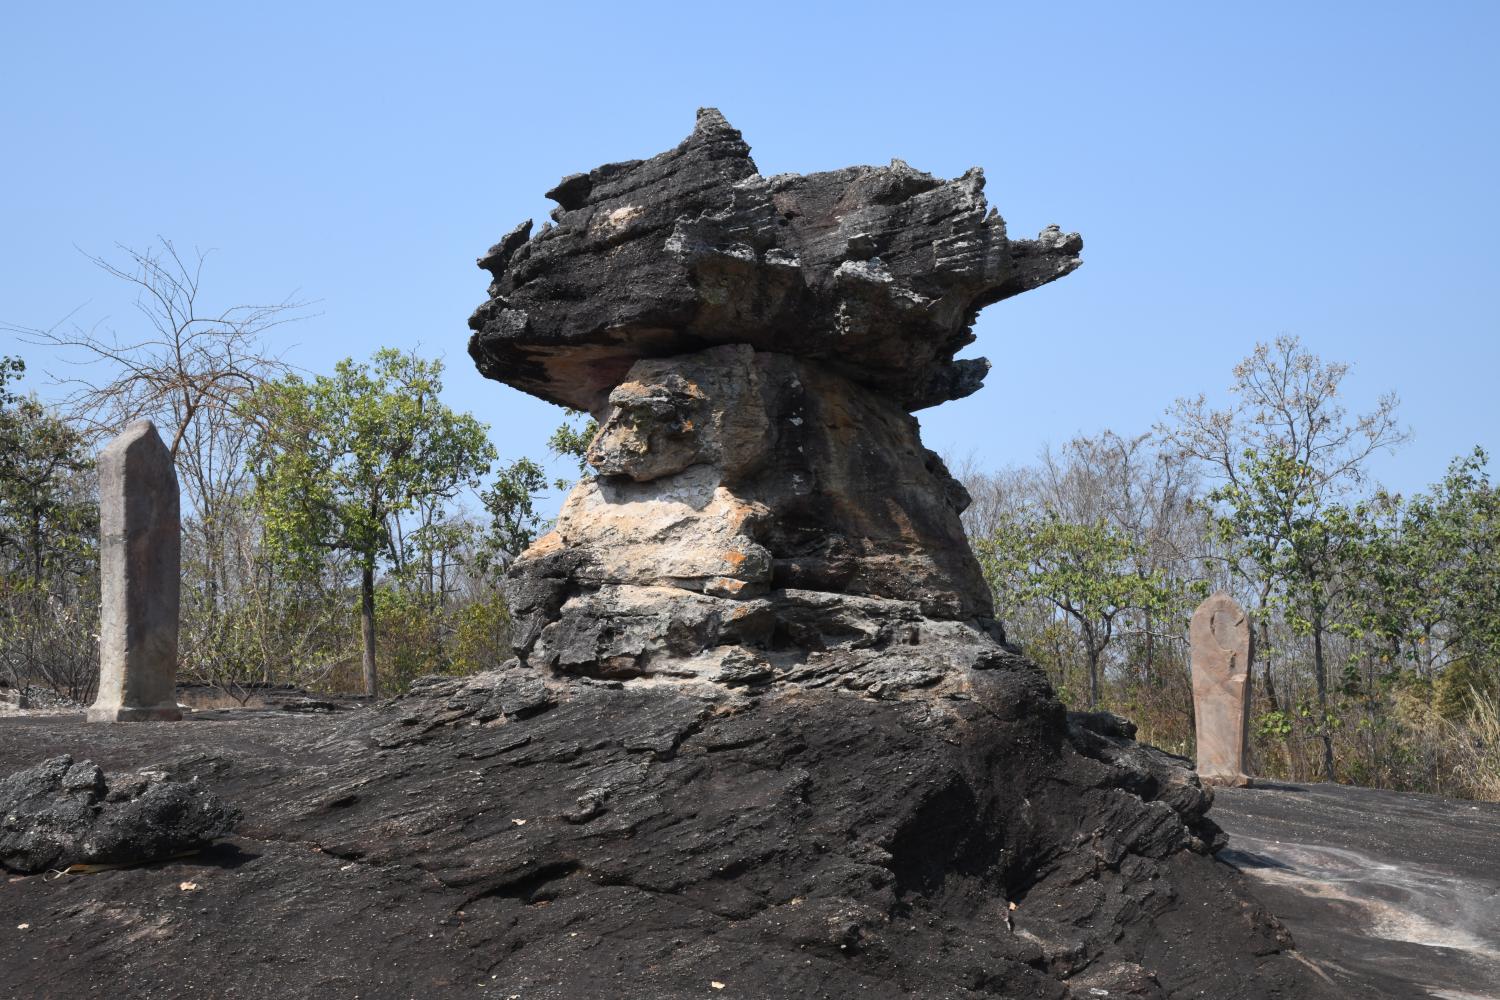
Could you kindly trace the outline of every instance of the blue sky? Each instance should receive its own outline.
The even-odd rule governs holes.
[[[68,315],[129,330],[130,297],[80,256],[169,236],[181,247],[217,248],[206,278],[207,298],[223,304],[297,294],[320,301],[315,317],[275,334],[291,361],[316,372],[390,344],[447,358],[448,402],[488,421],[503,455],[540,454],[560,411],[476,375],[465,354],[467,316],[483,298],[487,279],[472,261],[521,219],[546,217],[545,190],[564,174],[664,150],[690,132],[696,106],[717,105],[745,135],[764,174],[903,160],[944,177],[983,165],[991,202],[1023,236],[1054,222],[1085,235],[1085,267],[1061,282],[986,310],[975,350],[995,363],[985,390],[920,416],[929,446],[992,467],[1023,462],[1078,432],[1146,430],[1176,396],[1224,391],[1231,366],[1258,341],[1291,332],[1324,357],[1354,364],[1345,388],[1352,409],[1395,389],[1414,441],[1375,470],[1394,489],[1420,489],[1476,443],[1500,453],[1500,327],[1495,300],[1500,224],[1499,3],[1351,3],[507,4],[15,4],[0,35],[0,321],[45,327]],[[5,339],[0,352],[27,356],[40,392],[57,359]]]

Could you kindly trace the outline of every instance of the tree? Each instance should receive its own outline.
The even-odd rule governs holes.
[[[1198,480],[1193,469],[1157,448],[1150,433],[1127,437],[1108,430],[1095,435],[1072,438],[1056,455],[1049,449],[1042,454],[1039,487],[1046,506],[1074,525],[1102,522],[1131,545],[1131,561],[1138,577],[1159,581],[1161,599],[1138,608],[1138,627],[1131,633],[1140,639],[1140,673],[1143,681],[1154,682],[1159,638],[1181,642],[1193,602],[1204,595],[1194,582],[1203,562],[1203,517],[1193,506]]]
[[[25,368],[24,361],[20,358],[5,356],[0,356],[0,407],[8,406],[18,398],[8,390],[7,386],[11,381],[20,377],[24,372]]]
[[[95,603],[84,596],[97,577],[93,570],[98,518],[91,473],[93,464],[80,434],[33,396],[20,397],[7,390],[7,383],[25,370],[20,359],[0,358],[0,595],[6,599],[1,615],[6,634],[0,645],[6,667],[19,681],[36,675],[76,695],[88,685],[91,671],[81,669],[83,658],[93,665],[92,649],[84,657],[76,628],[58,629],[58,613],[91,612]]]
[[[102,363],[114,369],[107,381],[97,382],[83,376],[56,379],[71,390],[60,405],[97,433],[106,434],[140,417],[151,418],[167,430],[170,451],[177,456],[200,412],[233,410],[269,373],[286,367],[266,350],[261,338],[267,330],[298,318],[305,303],[289,297],[270,305],[241,304],[206,312],[202,304],[202,274],[210,252],[198,251],[186,259],[167,238],[159,237],[159,246],[141,250],[119,245],[126,262],[119,265],[101,256],[84,254],[88,260],[107,274],[136,287],[135,307],[149,330],[125,336],[111,329],[103,334],[74,325],[69,331],[8,325],[4,327],[40,343],[77,352],[73,365],[87,366]]]
[[[548,486],[546,474],[540,464],[530,458],[522,457],[504,466],[499,472],[493,485],[480,493],[480,501],[491,517],[491,523],[481,546],[479,554],[481,572],[504,568],[534,541],[542,529],[542,522],[536,512],[536,498]]]
[[[575,421],[585,415],[568,409],[564,422],[558,426],[548,440],[548,447],[553,454],[562,457],[569,457],[577,461],[580,472],[587,473],[588,466],[585,457],[588,448],[599,429],[598,423],[591,417],[586,418],[581,426],[575,426]],[[559,479],[555,484],[559,490],[565,489],[570,485],[567,480]]]
[[[1230,407],[1216,410],[1208,406],[1205,395],[1177,400],[1157,429],[1165,444],[1181,458],[1196,459],[1212,478],[1242,489],[1243,457],[1278,455],[1294,466],[1306,480],[1286,483],[1291,491],[1285,499],[1310,493],[1316,506],[1347,495],[1364,481],[1366,460],[1377,451],[1394,449],[1410,436],[1396,422],[1397,397],[1391,392],[1380,397],[1374,409],[1351,419],[1338,397],[1348,364],[1324,361],[1302,347],[1298,338],[1283,335],[1270,344],[1258,342],[1251,354],[1234,367]],[[1230,569],[1255,587],[1258,604],[1265,608],[1276,581],[1254,573],[1253,568],[1236,564],[1229,552]]]
[[[1169,421],[1157,427],[1166,442],[1184,456],[1200,460],[1211,474],[1231,483],[1238,482],[1243,454],[1275,451],[1298,463],[1308,478],[1309,486],[1325,499],[1343,495],[1364,481],[1366,460],[1378,450],[1389,450],[1409,439],[1409,433],[1397,425],[1396,412],[1399,401],[1393,392],[1381,396],[1373,410],[1350,419],[1338,395],[1349,365],[1325,361],[1303,348],[1298,338],[1283,335],[1270,344],[1258,343],[1250,355],[1234,366],[1231,407],[1219,411],[1208,407],[1205,395],[1177,400],[1168,413]]]
[[[1427,552],[1433,571],[1427,591],[1440,596],[1438,615],[1448,623],[1447,652],[1486,668],[1493,675],[1500,675],[1500,489],[1491,482],[1487,471],[1488,455],[1478,447],[1471,454],[1453,460],[1444,479],[1428,494],[1415,496],[1407,507],[1413,543]]]
[[[1153,611],[1170,599],[1160,575],[1143,573],[1139,567],[1140,547],[1101,520],[1076,524],[1063,519],[1053,510],[1010,520],[978,545],[981,563],[993,585],[1011,601],[1042,597],[1076,622],[1088,664],[1090,711],[1097,707],[1100,694],[1101,656],[1115,635],[1119,620],[1130,611]]]
[[[1392,659],[1408,661],[1422,679],[1438,679],[1438,710],[1450,719],[1467,713],[1472,694],[1500,688],[1500,492],[1489,480],[1486,453],[1477,447],[1471,454],[1454,459],[1440,484],[1403,502],[1401,498],[1379,495],[1374,503],[1385,515],[1366,559],[1370,579],[1361,599],[1369,629],[1387,643]]]
[[[442,364],[390,349],[379,350],[366,366],[349,359],[340,362],[333,377],[317,376],[311,383],[293,374],[263,385],[242,404],[258,425],[250,456],[258,505],[263,513],[268,540],[285,558],[315,564],[329,551],[350,552],[360,572],[360,615],[366,693],[378,693],[376,661],[375,575],[382,558],[394,558],[392,518],[436,498],[451,498],[462,488],[476,486],[495,456],[485,426],[470,416],[457,414],[440,402]]]
[[[82,436],[33,397],[25,397],[0,410],[0,548],[17,553],[33,588],[42,588],[49,554],[62,551],[78,538],[92,536],[98,515],[93,504],[80,498],[73,479],[94,465],[84,448]]]

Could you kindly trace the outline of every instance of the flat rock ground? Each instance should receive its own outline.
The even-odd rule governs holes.
[[[1500,805],[1326,784],[1300,786],[1271,783],[1259,788],[1220,790],[1211,814],[1230,835],[1230,847],[1218,856],[1256,879],[1256,893],[1292,932],[1301,952],[1354,997],[1373,993],[1452,1000],[1500,1000]]]
[[[750,896],[756,867],[773,868],[780,830],[765,823],[778,812],[780,763],[736,784],[736,793],[766,800],[715,803],[713,784],[723,772],[652,766],[681,784],[648,784],[638,802],[608,801],[568,781],[566,774],[617,772],[623,789],[642,765],[626,753],[581,766],[611,739],[601,716],[598,740],[549,741],[540,730],[473,729],[474,736],[422,744],[421,731],[364,742],[349,739],[365,709],[328,716],[229,710],[194,713],[186,722],[87,727],[74,715],[0,719],[0,773],[62,753],[92,759],[110,772],[161,765],[179,777],[198,776],[247,811],[241,835],[176,861],[82,875],[12,877],[0,884],[0,995],[8,997],[498,997],[967,996],[970,990],[930,987],[963,966],[983,936],[977,922],[890,928],[877,950],[860,944],[859,914],[820,912],[812,895],[766,910]],[[1254,891],[1290,929],[1300,950],[1291,954],[1327,982],[1329,996],[1500,998],[1500,807],[1329,786],[1273,787],[1222,793],[1212,815],[1232,834],[1226,861],[1247,872]],[[1177,996],[1294,998],[1313,994],[1242,950],[1243,938],[1218,930],[1240,919],[1239,904],[1214,891],[1217,863],[1188,855],[1172,877],[1194,893],[1194,912],[1163,910],[1150,932],[1166,941],[1140,947],[1152,967],[1178,970]],[[677,722],[652,716],[622,740],[627,749],[662,756],[685,738]],[[757,734],[714,724],[709,751],[725,760],[752,752]],[[976,994],[1064,997],[1023,977],[1012,984],[976,981]],[[584,866],[548,830],[596,839]],[[859,797],[886,794],[882,775],[840,777]],[[722,849],[681,839],[693,825],[723,831]],[[619,853],[609,831],[632,813],[632,850]],[[1067,896],[1036,892],[1019,906],[1074,906]],[[692,824],[676,823],[683,797],[703,803]],[[496,786],[506,776],[547,776],[526,788]],[[818,875],[837,881],[864,877],[847,866]],[[642,972],[643,948],[657,956]],[[760,941],[784,945],[772,957]]]

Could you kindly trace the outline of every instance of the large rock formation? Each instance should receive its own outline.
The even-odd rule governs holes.
[[[244,809],[235,841],[182,866],[190,881],[142,868],[53,883],[36,876],[6,887],[17,931],[0,934],[0,964],[15,995],[153,997],[241,992],[281,997],[770,998],[1331,998],[1334,988],[1289,954],[1291,940],[1212,855],[1221,835],[1205,814],[1212,799],[1185,761],[1134,743],[1130,724],[1106,714],[1067,715],[1036,668],[1005,645],[957,518],[965,496],[919,440],[911,410],[976,388],[984,364],[952,361],[979,307],[1072,270],[1080,241],[1054,232],[1013,244],[980,199],[978,172],[946,184],[898,164],[800,177],[759,178],[738,133],[708,111],[678,150],[564,179],[556,225],[529,240],[522,226],[481,261],[497,278],[471,347],[483,370],[528,392],[595,411],[603,425],[588,454],[598,474],[575,489],[553,531],[519,560],[508,583],[518,657],[476,677],[430,679],[375,709],[332,716],[203,711],[176,727],[94,727],[30,719],[0,727],[0,772],[80,748],[117,772],[150,763],[179,780],[211,784]],[[59,780],[97,806],[99,782],[58,761],[46,766],[42,810]]]
[[[553,190],[556,223],[529,240],[530,222],[515,229],[479,262],[495,276],[490,299],[473,315],[471,351],[482,372],[542,398],[590,410],[603,424],[586,457],[599,474],[573,491],[552,533],[521,557],[509,583],[517,651],[528,664],[604,677],[673,676],[737,683],[837,684],[885,694],[934,685],[957,671],[1003,657],[988,591],[958,521],[969,497],[921,441],[910,411],[975,391],[989,366],[984,360],[955,361],[980,307],[1067,274],[1079,265],[1080,237],[1051,228],[1033,241],[1009,241],[1003,220],[985,206],[979,169],[946,183],[897,162],[810,175],[759,176],[740,136],[716,111],[703,110],[693,134],[672,152],[569,177]]]
[[[1169,928],[1190,907],[1238,898],[1210,857],[1219,833],[1204,815],[1212,798],[1184,761],[1134,744],[1128,724],[1111,716],[1066,716],[1037,669],[1007,645],[958,518],[969,497],[920,439],[911,411],[975,391],[988,363],[956,360],[979,309],[1076,269],[1081,239],[1050,228],[1034,241],[1014,241],[984,201],[979,170],[947,183],[901,164],[762,178],[739,134],[711,109],[676,150],[566,178],[553,190],[555,227],[519,226],[478,262],[495,277],[469,348],[483,373],[542,398],[592,411],[601,425],[586,454],[596,473],[573,489],[552,531],[517,559],[506,582],[517,658],[489,676],[423,690],[387,750],[456,726],[504,727],[534,761],[562,752],[589,776],[569,783],[528,885],[526,897],[602,906],[598,885],[639,886],[621,915],[650,926],[677,904],[719,913],[752,935],[755,952],[735,966],[745,995],[785,995],[810,957],[851,963],[843,972],[819,966],[815,980],[851,989],[876,966],[887,988],[909,982],[921,995],[1191,995],[1235,954],[1246,998],[1298,981],[1298,969],[1270,959],[1286,941],[1248,901],[1211,956],[1170,956]],[[721,929],[713,921],[677,930],[671,949],[647,935],[609,959],[614,968],[656,969],[652,996],[691,990],[692,970],[664,956],[698,954]],[[923,921],[974,923],[973,951],[944,965],[901,943]],[[549,966],[519,962],[516,983],[548,983]],[[592,749],[618,746],[626,758],[595,773]],[[595,969],[559,983],[585,989]]]

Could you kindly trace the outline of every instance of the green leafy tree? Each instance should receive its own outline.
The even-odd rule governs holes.
[[[8,384],[24,374],[25,366],[24,361],[20,358],[5,356],[0,356],[0,407],[8,406],[18,398],[8,390]]]
[[[88,497],[80,497],[76,476],[93,468],[82,434],[32,396],[19,397],[6,390],[7,382],[25,370],[19,359],[0,359],[0,550],[9,551],[11,564],[24,567],[24,575],[33,589],[42,589],[49,558],[77,551],[92,534],[96,510]]]
[[[501,468],[493,485],[479,494],[481,502],[491,517],[491,523],[479,551],[479,568],[490,575],[506,566],[538,537],[543,525],[536,511],[537,498],[548,486],[545,470],[533,459],[522,457]]]
[[[479,494],[481,502],[492,520],[478,554],[478,569],[492,578],[496,570],[502,570],[543,533],[547,530],[550,522],[538,514],[538,502],[549,487],[565,492],[573,483],[561,477],[549,483],[544,467],[533,459],[520,457],[501,468],[493,485]],[[586,451],[598,429],[597,423],[590,417],[579,426],[580,413],[569,411],[567,419],[555,429],[548,441],[548,447],[554,456],[575,459],[581,472],[587,472]]]
[[[570,457],[577,461],[581,473],[587,473],[586,451],[598,431],[598,423],[590,416],[579,426],[575,422],[585,414],[570,410],[564,422],[555,429],[548,441],[548,446],[552,453],[561,457]],[[565,480],[558,480],[556,485],[559,490],[566,489],[570,484]]]
[[[1361,598],[1370,629],[1386,647],[1392,666],[1410,665],[1422,680],[1435,680],[1439,713],[1450,720],[1467,715],[1474,695],[1500,689],[1500,493],[1489,480],[1486,452],[1479,449],[1453,460],[1442,482],[1406,501],[1382,494],[1374,502],[1383,515],[1365,561],[1370,581]]]
[[[1003,518],[990,537],[980,540],[977,548],[982,566],[1003,607],[1039,598],[1049,602],[1075,622],[1087,661],[1089,677],[1088,706],[1092,711],[1099,703],[1102,657],[1124,619],[1132,612],[1159,614],[1172,600],[1171,590],[1159,572],[1143,572],[1141,545],[1100,520],[1087,523],[1070,523],[1049,510],[1038,515],[1030,514]]]
[[[96,677],[92,618],[97,613],[96,572],[97,508],[91,460],[80,432],[32,396],[17,396],[7,386],[25,370],[20,359],[0,358],[0,667],[19,683],[37,678],[75,697],[87,696]]]
[[[334,376],[318,376],[310,382],[294,375],[261,385],[246,404],[258,427],[250,457],[257,501],[264,517],[267,540],[278,553],[297,562],[317,564],[330,550],[348,551],[360,572],[360,616],[366,693],[377,694],[375,579],[381,560],[392,556],[392,519],[436,498],[451,498],[464,488],[477,486],[495,456],[485,425],[440,403],[442,363],[384,348],[365,365],[348,358],[337,365]]]
[[[1430,494],[1414,497],[1407,514],[1414,523],[1413,542],[1427,551],[1427,559],[1435,568],[1428,591],[1441,596],[1437,615],[1449,622],[1449,640],[1446,647],[1451,654],[1486,666],[1491,673],[1500,671],[1500,490],[1491,482],[1487,471],[1488,455],[1477,447],[1470,455],[1454,460],[1446,475]]]

